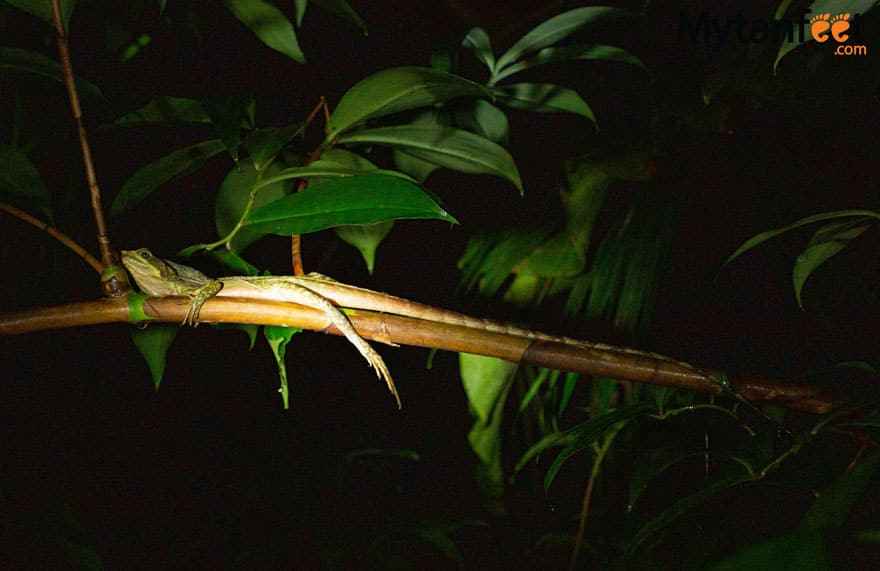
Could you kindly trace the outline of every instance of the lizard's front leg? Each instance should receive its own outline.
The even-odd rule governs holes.
[[[191,325],[195,327],[198,325],[197,321],[201,308],[207,300],[216,295],[223,288],[223,284],[218,280],[213,280],[193,291],[188,296],[190,300],[188,310],[182,324],[185,325]]]

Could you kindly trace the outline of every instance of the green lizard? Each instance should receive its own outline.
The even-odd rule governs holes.
[[[360,336],[337,306],[381,312],[541,341],[550,341],[613,354],[645,357],[681,368],[698,375],[714,386],[730,391],[729,382],[713,376],[690,364],[656,353],[550,335],[469,316],[386,294],[341,283],[320,274],[310,274],[306,276],[237,276],[212,279],[194,268],[158,258],[145,248],[122,252],[123,263],[141,289],[151,296],[187,296],[191,301],[183,324],[195,325],[202,305],[211,297],[218,295],[223,296],[291,302],[322,310],[330,321],[339,329],[384,380],[400,405],[400,398],[387,367],[379,354]]]
[[[191,267],[158,258],[147,249],[142,248],[134,251],[122,251],[123,263],[142,291],[150,296],[184,296],[190,298],[190,304],[183,323],[195,326],[202,306],[210,298],[222,292],[225,296],[288,301],[321,310],[355,347],[384,381],[397,402],[399,409],[402,405],[398,392],[391,375],[382,357],[359,335],[343,312],[324,297],[301,285],[293,277],[263,276],[226,277],[214,279]]]

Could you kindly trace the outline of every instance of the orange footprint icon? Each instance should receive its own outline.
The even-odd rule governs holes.
[[[812,36],[814,40],[821,43],[827,41],[828,37],[827,33],[831,26],[828,20],[830,16],[829,12],[824,14],[818,14],[811,18],[810,22],[811,26],[810,28]]]
[[[847,21],[851,15],[847,13],[845,14],[838,14],[831,19],[831,33],[835,40],[842,43],[849,39],[849,35],[844,33],[850,28],[850,23]]]

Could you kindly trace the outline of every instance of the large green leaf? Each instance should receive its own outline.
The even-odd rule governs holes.
[[[226,147],[220,139],[212,139],[173,152],[148,165],[144,166],[125,182],[111,205],[109,213],[111,217],[116,217],[128,211],[139,204],[161,185],[177,177],[186,175],[196,171],[201,167],[212,157],[222,152]]]
[[[392,157],[397,168],[413,177],[418,182],[423,183],[435,171],[440,168],[436,163],[430,162],[416,157],[408,153],[402,147],[394,147],[392,150]],[[411,122],[412,125],[433,126],[448,126],[448,116],[451,114],[433,110],[420,112]]]
[[[492,91],[498,102],[512,108],[535,112],[564,112],[575,113],[595,122],[595,117],[590,107],[580,96],[576,91],[553,84],[535,83],[519,83],[495,87]]]
[[[830,258],[845,248],[851,240],[855,239],[876,223],[871,218],[856,218],[851,220],[832,222],[821,227],[812,237],[807,247],[797,258],[793,267],[793,279],[796,298],[799,305],[803,308],[801,294],[804,283],[814,270]]]
[[[121,126],[135,126],[154,123],[210,123],[211,118],[201,101],[186,98],[167,96],[157,96],[140,108],[117,119],[114,125]]]
[[[215,203],[215,225],[219,236],[226,236],[231,232],[244,214],[252,200],[252,207],[259,207],[286,196],[284,179],[262,187],[259,193],[252,194],[253,188],[259,184],[262,178],[276,176],[282,169],[273,163],[263,172],[258,172],[249,158],[243,159],[229,171],[219,187]],[[231,239],[231,249],[236,252],[242,252],[252,243],[266,234],[251,228],[243,228]],[[291,181],[287,186],[293,186]]]
[[[253,210],[246,220],[244,227],[279,235],[290,235],[307,233],[346,224],[371,224],[387,220],[402,218],[436,219],[456,223],[458,222],[422,191],[420,187],[410,180],[384,173],[376,173],[341,178],[320,183]]]
[[[375,118],[398,112],[441,103],[455,98],[467,96],[478,97],[490,97],[486,88],[476,83],[453,74],[429,68],[405,66],[386,69],[369,76],[357,83],[345,93],[332,113],[327,126],[327,141],[331,142],[341,133],[349,128],[370,118]]]
[[[54,19],[52,5],[50,0],[5,0],[5,2],[43,20],[54,29]],[[69,30],[69,23],[75,4],[75,0],[60,0],[61,15],[63,24],[65,30]]]
[[[510,381],[509,377],[515,372],[517,365],[497,358],[461,353],[460,358],[460,372],[464,389],[472,412],[480,422],[488,423],[501,397],[506,390],[504,380]]]
[[[266,45],[300,63],[305,63],[305,57],[299,45],[293,25],[281,11],[274,5],[264,0],[224,0],[224,4],[234,16],[246,26]]]
[[[494,85],[506,78],[528,69],[544,65],[568,61],[585,60],[610,61],[635,65],[644,68],[644,64],[638,58],[621,48],[608,45],[593,44],[589,45],[577,45],[555,48],[546,48],[537,53],[534,57],[519,62],[508,67],[501,71],[490,81],[490,85]]]
[[[469,444],[481,461],[479,480],[485,493],[494,498],[500,497],[503,492],[504,482],[504,473],[502,463],[502,446],[504,406],[513,380],[517,365],[500,359],[463,353],[460,356],[460,373],[470,406],[471,413],[477,418],[468,435]]]
[[[449,127],[426,125],[403,125],[360,130],[340,137],[339,142],[346,144],[372,144],[385,145],[399,148],[414,156],[454,170],[471,174],[489,174],[505,178],[511,182],[522,192],[522,184],[518,171],[511,155],[501,146],[489,140],[466,131]]]
[[[65,82],[61,66],[54,60],[39,53],[19,48],[9,47],[0,47],[0,75],[22,75],[48,79],[59,84],[63,88]],[[78,93],[81,98],[103,99],[103,95],[98,87],[87,81],[77,77],[75,83]]]
[[[40,215],[46,220],[51,220],[52,217],[49,192],[44,185],[40,174],[27,155],[20,149],[13,147],[0,145],[0,199],[16,205],[27,211]]]
[[[836,0],[816,0],[805,10],[813,15],[826,14],[835,15],[842,14],[864,14],[878,4],[878,0],[852,0],[843,4]],[[808,42],[813,41],[812,34],[806,29],[803,42],[800,41],[799,34],[792,34],[791,39],[786,38],[781,45],[773,64],[774,74],[781,59],[792,50]],[[836,41],[829,34],[829,39],[826,43],[838,45]],[[828,48],[830,53],[835,48]],[[777,10],[777,19],[780,15]]]
[[[622,10],[607,6],[592,6],[574,9],[551,18],[535,27],[518,41],[502,55],[498,59],[495,69],[500,71],[510,64],[518,60],[524,55],[550,46],[574,33],[586,25],[613,16],[625,16],[630,14]]]

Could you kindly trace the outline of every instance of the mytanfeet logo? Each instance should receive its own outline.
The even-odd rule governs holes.
[[[834,54],[844,56],[867,56],[867,46],[859,44],[858,21],[859,14],[843,13],[818,13],[807,20],[808,11],[802,12],[800,19],[751,19],[740,13],[733,17],[723,17],[707,12],[692,14],[681,11],[677,36],[679,40],[688,39],[693,42],[702,41],[718,50],[730,41],[745,43],[785,42],[789,44],[800,44],[812,39],[819,43],[824,43],[833,40],[835,45]],[[809,37],[806,32],[808,26]]]

